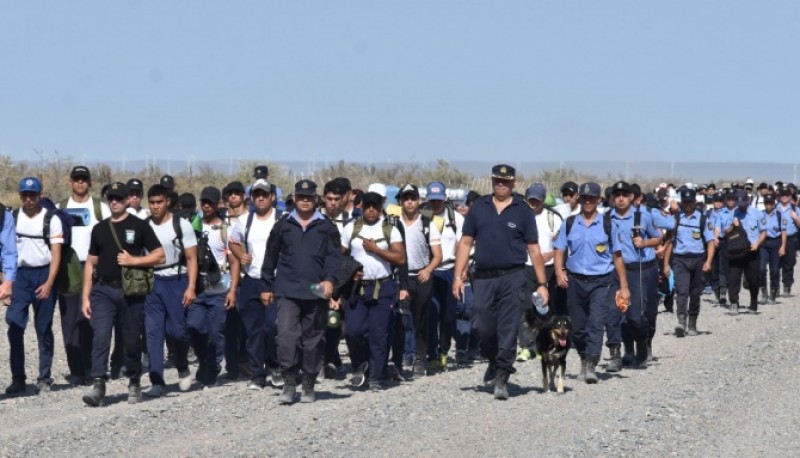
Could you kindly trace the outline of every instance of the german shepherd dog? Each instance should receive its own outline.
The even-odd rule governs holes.
[[[567,355],[571,346],[572,327],[569,317],[560,315],[556,316],[550,315],[542,317],[532,308],[526,315],[526,320],[529,326],[536,330],[535,345],[537,352],[541,357],[543,392],[549,392],[551,383],[555,384],[556,391],[560,394],[564,394],[564,381]]]

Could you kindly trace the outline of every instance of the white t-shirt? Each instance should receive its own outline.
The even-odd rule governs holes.
[[[374,224],[370,225],[364,224],[360,232],[355,239],[351,241],[354,226],[354,222],[348,223],[342,232],[341,237],[342,247],[350,249],[351,256],[363,266],[364,280],[374,280],[387,277],[392,274],[392,267],[389,263],[373,253],[364,250],[362,238],[378,240],[383,238],[383,219],[381,218]],[[390,242],[383,240],[377,243],[378,247],[388,251],[390,243],[403,242],[400,232],[396,227],[392,227],[390,238]]]
[[[127,212],[143,220],[147,218],[150,214],[149,209],[143,207],[138,211],[128,206],[127,211]]]
[[[208,244],[221,271],[223,276],[223,281],[218,284],[209,286],[205,291],[216,294],[227,291],[224,285],[225,281],[224,277],[230,275],[228,267],[227,256],[226,257],[227,241],[223,244],[222,235],[222,223],[211,225],[203,221],[202,226],[203,233],[207,234],[208,238]],[[227,238],[230,238],[230,227],[226,226]]]
[[[553,208],[562,216],[565,221],[569,216],[580,214],[581,209],[580,203],[574,210],[571,208],[569,203],[563,203]]]
[[[444,220],[444,223],[441,235],[441,242],[443,258],[442,263],[436,270],[448,270],[452,268],[454,263],[457,244],[462,235],[462,230],[464,221],[464,217],[458,212],[454,212],[455,226],[455,233],[449,223],[450,223],[447,211],[443,211],[442,214],[436,215]]]
[[[263,219],[254,214],[249,232],[245,243],[245,236],[247,219],[247,215],[243,215],[238,218],[238,222],[233,226],[229,239],[231,243],[239,244],[245,252],[252,255],[252,261],[249,265],[242,265],[246,268],[244,273],[253,279],[261,279],[261,269],[264,261],[268,239],[271,232],[276,222],[276,213],[275,209],[271,209]]]
[[[177,235],[174,230],[172,218],[178,218],[176,215],[169,215],[170,219],[157,226],[151,219],[149,222],[165,251],[166,262],[160,266],[166,266],[178,263],[179,258],[181,251],[180,246],[177,242]],[[191,224],[183,218],[179,218],[182,238],[183,248],[189,248],[197,246],[197,239]],[[165,276],[170,276],[177,275],[179,267],[176,265],[165,269],[159,269],[157,265],[154,275]],[[186,274],[186,267],[181,267],[181,272]]]
[[[72,247],[81,261],[85,261],[87,257],[91,236],[92,228],[99,222],[96,217],[94,209],[93,197],[89,197],[88,201],[77,203],[70,197],[65,208],[83,208],[88,209],[90,217],[90,222],[88,226],[73,226],[72,231]],[[106,203],[101,202],[100,205],[102,219],[105,219],[111,216],[110,209]]]
[[[430,249],[424,233],[422,225],[422,219],[419,215],[414,222],[408,226],[402,216],[400,219],[403,225],[405,233],[405,246],[409,271],[416,271],[425,267],[430,263],[431,259]],[[430,222],[429,237],[431,246],[441,245],[441,235],[437,226],[434,222]]]
[[[49,265],[51,261],[51,253],[43,238],[32,238],[43,236],[45,210],[41,209],[38,214],[31,219],[20,209],[16,222],[18,261],[18,267],[41,267]],[[57,216],[53,215],[50,221],[50,244],[63,244],[63,231],[60,219]],[[26,238],[24,235],[31,236]]]
[[[535,217],[538,235],[538,243],[542,256],[553,251],[553,243],[557,236],[563,222],[562,218],[544,208],[541,213]],[[554,265],[554,259],[551,259],[544,264],[547,265]],[[533,265],[529,255],[526,265]],[[550,224],[551,220],[553,224],[552,231]]]

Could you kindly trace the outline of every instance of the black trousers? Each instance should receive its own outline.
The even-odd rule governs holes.
[[[301,300],[288,298],[279,298],[277,302],[277,353],[279,366],[282,371],[296,371],[301,364],[300,360],[302,351],[302,369],[305,374],[318,374],[322,367],[325,347],[324,337],[327,323],[328,300],[322,299]]]
[[[81,311],[81,293],[65,295],[58,295],[58,301],[63,339],[68,367],[71,375],[81,378],[89,377],[92,364],[92,341],[93,335],[90,321],[84,317]]]
[[[727,241],[724,238],[719,240],[719,244],[716,250],[712,261],[711,280],[712,287],[717,297],[720,298],[726,299],[728,284],[728,262],[726,252]]]
[[[767,288],[767,268],[769,268],[769,287],[771,291],[777,291],[780,285],[779,281],[780,271],[780,259],[779,252],[781,244],[781,237],[774,238],[766,238],[759,249],[760,264],[759,271],[760,285]]]
[[[759,265],[760,257],[758,252],[750,252],[745,258],[738,260],[729,260],[729,294],[732,303],[739,304],[739,295],[741,288],[741,281],[743,274],[746,280],[748,288],[750,292],[750,306],[757,307],[757,302],[760,284],[759,281]]]
[[[676,299],[676,311],[677,315],[686,315],[688,306],[688,315],[693,316],[698,316],[700,309],[700,299],[704,286],[704,277],[702,268],[706,258],[704,254],[700,255],[673,255],[671,262],[671,266],[674,274]]]
[[[91,378],[106,378],[107,367],[109,359],[112,332],[115,322],[119,323],[122,331],[121,335],[124,342],[124,363],[127,368],[127,376],[134,382],[138,383],[142,373],[141,359],[142,355],[143,308],[146,296],[124,296],[121,288],[116,288],[102,284],[95,284],[92,288],[90,294],[91,308],[91,324],[93,331]]]
[[[782,275],[782,282],[784,286],[791,286],[794,281],[794,275],[793,273],[796,262],[796,257],[798,249],[798,244],[800,233],[795,234],[787,237],[785,255],[780,258],[780,264]]]

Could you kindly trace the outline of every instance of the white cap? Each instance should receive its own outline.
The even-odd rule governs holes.
[[[658,187],[660,189],[667,188],[667,183],[660,183]]]
[[[369,185],[367,192],[374,192],[385,198],[387,195],[387,189],[385,185],[381,183],[373,183]]]
[[[696,187],[694,183],[689,182],[685,184],[685,185],[687,189],[695,189]]]
[[[748,178],[745,183],[748,184],[754,184],[754,182],[752,178]]]

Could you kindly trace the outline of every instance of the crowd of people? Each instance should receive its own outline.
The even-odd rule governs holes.
[[[462,203],[450,200],[445,183],[404,184],[390,197],[384,184],[374,183],[363,192],[342,176],[321,185],[304,178],[286,195],[270,181],[268,166],[256,166],[251,183],[231,182],[223,189],[204,187],[199,196],[178,192],[174,178],[167,174],[149,188],[136,178],[103,186],[100,197],[93,196],[90,169],[77,165],[70,173],[71,197],[55,203],[48,199],[38,177],[24,177],[19,183],[20,205],[0,209],[0,256],[3,276],[0,299],[5,306],[12,380],[5,394],[18,396],[28,390],[23,338],[31,307],[39,351],[35,393],[48,392],[54,380],[51,370],[54,352],[53,320],[57,304],[71,385],[84,387],[83,401],[90,406],[104,405],[107,380],[127,376],[129,403],[162,396],[166,392],[165,369],[177,370],[179,391],[245,379],[248,389],[279,388],[281,405],[302,402],[314,402],[317,377],[348,378],[353,388],[381,391],[390,383],[408,382],[448,368],[485,360],[484,382],[499,400],[508,399],[508,381],[517,363],[533,357],[536,331],[522,315],[569,316],[573,330],[571,344],[581,359],[578,380],[595,384],[604,344],[610,359],[604,370],[613,373],[629,366],[646,367],[653,359],[653,340],[660,303],[677,315],[675,337],[697,336],[702,293],[710,294],[731,313],[758,313],[759,305],[791,293],[798,242],[797,188],[793,184],[744,182],[727,186],[662,184],[651,192],[621,180],[603,190],[598,183],[563,183],[558,205],[541,182],[516,191],[516,170],[502,163],[492,168],[492,192],[484,196],[471,190]],[[349,362],[348,375],[339,346],[343,338]],[[143,393],[141,379],[147,372],[151,386]],[[749,302],[739,303],[742,287],[749,291]]]

